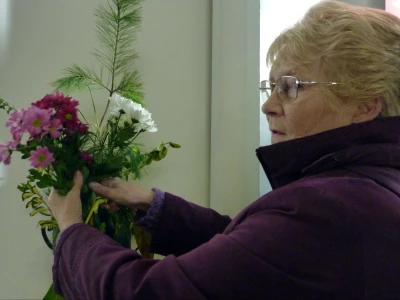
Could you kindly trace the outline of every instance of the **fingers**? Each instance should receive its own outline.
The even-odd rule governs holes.
[[[56,190],[53,188],[51,188],[51,191],[48,198],[50,201],[54,196],[54,194],[57,194]]]
[[[118,183],[118,181],[121,179],[117,178],[107,178],[101,181],[102,186],[103,185],[110,188],[114,188],[117,187]]]
[[[96,194],[106,198],[113,199],[113,191],[108,187],[98,183],[94,182],[90,183],[89,182],[89,186]]]
[[[115,212],[119,210],[120,208],[118,204],[114,202],[110,202],[103,204],[102,207],[103,208],[111,212]]]
[[[83,183],[83,177],[81,172],[79,171],[78,170],[75,174],[73,179],[74,183],[73,190],[81,192],[79,191],[81,190]]]

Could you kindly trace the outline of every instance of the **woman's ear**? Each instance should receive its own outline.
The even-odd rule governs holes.
[[[353,123],[359,123],[372,120],[379,116],[380,112],[381,113],[384,102],[385,101],[383,97],[380,96],[368,102],[362,103],[357,106],[357,110],[353,116]]]

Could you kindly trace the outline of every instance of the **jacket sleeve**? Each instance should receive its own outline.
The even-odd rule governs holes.
[[[276,197],[275,201],[264,201],[255,209],[249,209],[236,220],[236,224],[229,233],[218,234],[192,251],[178,257],[170,255],[162,260],[152,260],[142,259],[135,251],[121,247],[107,236],[87,225],[79,224],[66,229],[56,248],[53,270],[53,278],[56,291],[67,299],[150,299],[154,300],[169,299],[179,300],[230,299],[325,299],[343,299],[343,286],[349,285],[348,290],[357,293],[363,288],[354,280],[362,271],[362,261],[357,253],[359,246],[346,219],[343,207],[323,197],[319,198],[305,191],[296,191],[297,205],[293,206],[293,201],[286,201],[286,196]],[[190,218],[195,216],[188,215],[183,218]]]
[[[152,243],[151,247],[152,252],[164,255],[172,254],[178,256],[188,252],[196,248],[202,244],[208,241],[217,234],[222,233],[231,221],[231,217],[222,215],[211,209],[199,206],[169,193],[165,193],[163,204],[155,227],[149,228],[152,233]]]
[[[154,260],[142,259],[137,252],[122,247],[101,232],[87,225],[79,224],[66,229],[56,248],[53,269],[53,278],[55,291],[66,299],[87,300],[95,299],[102,300],[110,299],[117,300],[133,299],[138,300],[189,300],[224,299],[259,299],[268,300],[264,296],[260,298],[260,289],[264,289],[264,279],[259,277],[260,273],[256,270],[261,262],[259,258],[250,259],[247,249],[229,236],[217,234],[213,239],[192,251],[179,257],[170,255],[162,260]],[[269,272],[274,273],[273,267]]]

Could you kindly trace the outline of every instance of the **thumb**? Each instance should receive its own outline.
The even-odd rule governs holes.
[[[73,179],[74,183],[73,190],[75,190],[80,191],[82,187],[83,183],[83,177],[81,172],[79,171],[78,170],[75,174]]]

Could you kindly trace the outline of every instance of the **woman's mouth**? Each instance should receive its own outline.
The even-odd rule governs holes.
[[[271,133],[275,135],[286,135],[284,133],[276,130],[271,130]]]

